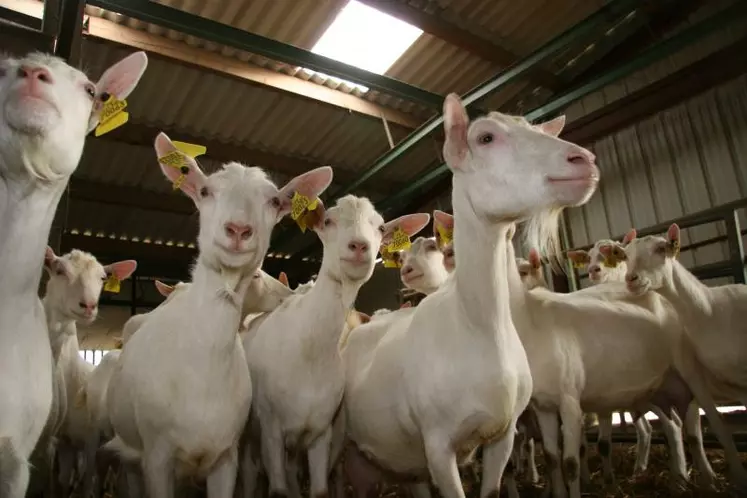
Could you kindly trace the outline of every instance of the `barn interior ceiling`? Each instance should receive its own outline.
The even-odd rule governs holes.
[[[385,71],[374,72],[315,53],[314,47],[347,4],[346,0],[293,2],[293,8],[271,0],[236,0],[206,3],[201,8],[183,0],[0,0],[0,16],[9,49],[47,48],[95,73],[121,54],[134,49],[147,50],[152,61],[143,83],[131,97],[131,122],[102,138],[90,138],[79,171],[75,173],[55,219],[52,242],[60,252],[75,247],[93,252],[104,261],[126,258],[139,259],[138,276],[183,280],[195,255],[196,215],[191,202],[170,189],[156,168],[151,143],[161,129],[175,139],[207,146],[207,154],[199,159],[207,171],[234,160],[264,166],[278,183],[324,163],[335,167],[335,182],[323,199],[327,204],[348,193],[369,196],[388,217],[433,207],[450,189],[450,178],[440,154],[442,140],[440,107],[447,92],[459,92],[473,115],[496,109],[540,121],[562,113],[571,104],[618,81],[646,70],[658,61],[679,58],[682,51],[724,28],[744,22],[747,6],[739,1],[662,0],[558,1],[551,7],[534,0],[502,11],[489,0],[450,1],[360,0],[360,4],[391,15],[422,32]],[[669,73],[567,124],[564,137],[586,144],[744,72],[745,64],[723,64],[723,60],[744,59],[746,41],[742,38]],[[305,280],[317,270],[321,246],[313,234],[302,233],[288,220],[276,228],[264,267],[271,273],[288,272],[293,283]],[[688,80],[675,91],[673,81]]]

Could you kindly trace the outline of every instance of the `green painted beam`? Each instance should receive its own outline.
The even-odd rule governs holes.
[[[468,110],[474,111],[474,104],[481,99],[503,88],[527,74],[541,62],[555,53],[596,33],[600,27],[618,19],[639,7],[644,2],[640,0],[613,0],[593,14],[567,30],[510,67],[465,94],[462,99]],[[394,147],[377,159],[375,163],[354,181],[336,191],[329,197],[333,200],[352,192],[400,157],[443,124],[443,118],[440,112],[409,135]],[[298,240],[291,231],[285,231],[272,243],[272,247],[283,249],[290,243]]]
[[[738,2],[703,21],[682,31],[675,35],[656,44],[640,54],[637,58],[621,65],[610,71],[557,97],[551,101],[525,114],[525,118],[533,122],[542,120],[560,111],[573,102],[637,71],[642,69],[659,60],[681,50],[689,45],[743,17],[747,14],[747,2]],[[383,211],[396,205],[415,192],[450,172],[447,165],[442,163],[429,171],[412,183],[376,205],[377,209]],[[312,251],[310,246],[297,253],[295,257],[300,258],[307,255]]]
[[[523,59],[465,94],[462,100],[467,108],[472,107],[475,102],[505,87],[528,73],[541,62],[557,52],[582,39],[595,33],[600,25],[618,17],[622,13],[627,13],[641,3],[641,0],[616,0],[564,32]],[[390,150],[383,155],[355,181],[335,192],[334,196],[338,198],[352,192],[419,142],[442,125],[443,118],[440,111],[436,116],[424,124]],[[439,110],[443,102],[443,98],[439,104]]]
[[[381,92],[434,108],[440,108],[443,97],[387,76],[379,75],[288,44],[252,33],[149,0],[87,0],[88,4],[213,42],[228,46],[292,65],[300,66],[360,84]]]

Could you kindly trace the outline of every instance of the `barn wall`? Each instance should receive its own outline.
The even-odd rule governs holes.
[[[600,239],[624,234],[631,227],[642,228],[736,200],[747,196],[747,74],[594,143],[591,148],[597,155],[602,177],[599,190],[586,206],[568,211],[573,246],[582,246]],[[728,257],[726,242],[682,253],[682,263],[689,267],[720,261]],[[722,222],[684,230],[683,245],[726,234]],[[742,211],[740,219],[744,227],[745,217]],[[724,283],[713,279],[712,284]]]
[[[385,268],[381,263],[377,263],[373,274],[371,278],[361,289],[356,300],[355,308],[369,314],[380,308],[397,309],[399,305],[398,290],[402,287],[398,270],[390,268]]]

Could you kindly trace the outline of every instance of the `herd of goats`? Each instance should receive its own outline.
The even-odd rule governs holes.
[[[76,324],[95,320],[101,290],[114,290],[137,269],[132,259],[104,265],[79,249],[60,256],[46,246],[57,205],[80,160],[87,133],[103,134],[127,122],[126,100],[146,70],[147,56],[139,51],[109,67],[96,83],[58,58],[44,54],[0,58],[0,400],[0,497],[95,495],[171,498],[187,478],[204,480],[208,498],[300,495],[302,479],[311,497],[342,496],[348,483],[357,497],[371,496],[382,482],[399,482],[418,498],[430,497],[434,486],[444,498],[465,498],[459,471],[481,449],[480,498],[497,497],[503,485],[511,498],[518,496],[519,468],[529,468],[528,479],[537,481],[533,443],[542,443],[546,491],[556,498],[579,498],[588,478],[585,431],[590,413],[597,416],[604,477],[612,480],[610,448],[613,411],[633,412],[638,438],[635,472],[646,471],[652,430],[643,414],[654,411],[667,441],[672,492],[682,489],[689,479],[684,447],[687,443],[702,488],[712,487],[716,476],[703,449],[700,407],[723,448],[733,487],[747,492],[747,472],[716,404],[747,400],[747,285],[706,286],[678,262],[681,229],[673,224],[664,236],[637,237],[634,229],[621,241],[601,240],[591,249],[564,255],[588,271],[593,286],[571,293],[554,293],[543,284],[542,258],[559,265],[558,222],[564,208],[586,204],[597,188],[600,175],[593,152],[558,138],[566,122],[563,116],[538,124],[494,111],[471,121],[459,97],[450,93],[443,102],[444,158],[453,176],[452,215],[442,212],[408,214],[386,222],[368,198],[346,195],[327,208],[320,198],[333,180],[333,168],[321,167],[299,175],[278,188],[261,168],[230,162],[210,174],[202,171],[189,146],[160,133],[154,141],[157,162],[168,182],[192,199],[199,213],[198,254],[188,282],[155,285],[166,298],[155,310],[131,317],[122,331],[122,348],[109,352],[95,368],[80,357]],[[324,254],[316,279],[293,289],[261,270],[273,227],[287,215],[320,238]],[[353,309],[358,292],[373,274],[379,252],[386,266],[399,268],[404,285],[426,295],[416,306],[365,314]],[[513,238],[520,232],[529,260],[516,258]],[[49,277],[43,299],[37,296],[43,270]],[[434,237],[414,237],[432,221]]]

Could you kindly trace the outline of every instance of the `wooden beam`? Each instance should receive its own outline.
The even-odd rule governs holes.
[[[74,176],[70,182],[69,191],[70,201],[84,201],[112,205],[124,206],[128,208],[137,208],[154,211],[166,212],[190,216],[196,212],[196,207],[188,198],[180,193],[164,193],[149,191],[136,187],[111,185],[78,178]]]
[[[735,78],[747,72],[747,36],[739,41],[692,64],[648,86],[643,88],[567,125],[560,138],[581,145],[589,145],[598,140],[683,102],[711,88]],[[441,195],[451,187],[451,175],[440,180],[396,213],[416,212],[430,200]]]
[[[233,77],[250,83],[269,87],[301,97],[378,119],[384,118],[390,123],[395,123],[410,129],[418,128],[422,120],[403,112],[388,108],[359,97],[341,92],[315,83],[260,67],[202,49],[190,46],[185,43],[131,28],[99,17],[90,16],[87,37],[106,41],[145,51],[150,54]],[[0,0],[0,6],[15,10],[42,19],[43,3],[35,0]]]
[[[415,26],[427,33],[469,52],[485,60],[503,67],[509,66],[520,60],[519,56],[488,39],[446,20],[439,12],[429,13],[400,0],[359,0],[360,2]],[[556,75],[538,66],[529,73],[529,78],[537,84],[555,90],[559,89],[562,85],[562,80]],[[440,11],[447,11],[441,7]]]

